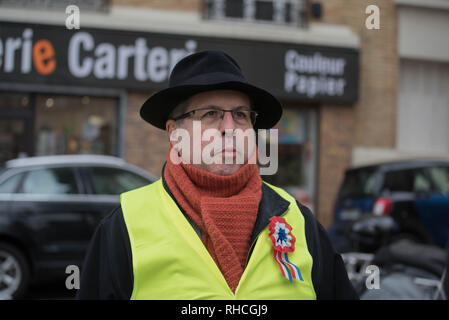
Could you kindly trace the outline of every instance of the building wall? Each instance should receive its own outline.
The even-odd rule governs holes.
[[[200,11],[202,4],[202,0],[113,0],[110,2],[114,5],[133,6],[151,8],[155,9],[170,10],[177,10]]]
[[[398,6],[398,44],[401,61],[400,68],[400,78],[398,90],[398,116],[397,153],[402,154],[410,154],[414,156],[432,156],[449,158],[449,128],[446,123],[449,118],[449,93],[447,89],[449,81],[449,23],[449,1],[442,1],[420,2],[419,6],[411,0],[397,0]],[[415,21],[420,21],[419,25]]]
[[[396,119],[397,87],[399,64],[399,59],[397,51],[397,21],[395,4],[393,0],[378,0],[374,1],[366,0],[323,0],[324,14],[322,22],[333,24],[345,24],[360,36],[361,43],[360,58],[360,92],[359,101],[354,107],[356,124],[354,130],[354,146],[373,147],[394,147],[396,134]],[[377,5],[380,10],[380,30],[368,30],[365,26],[365,20],[367,16],[364,9],[371,4]]]
[[[430,61],[411,60],[403,59],[401,63],[401,77],[398,108],[400,116],[398,120],[398,132],[397,147],[400,151],[431,156],[449,156],[449,126],[447,125],[449,117],[449,93],[447,89],[449,81],[449,63],[445,63]]]
[[[436,1],[440,6],[435,8],[427,7],[406,6],[407,1],[403,0],[404,4],[398,7],[398,50],[401,58],[426,60],[444,62],[449,62],[449,33],[446,31],[449,30],[449,2],[444,0]],[[423,5],[430,5],[428,1],[419,3]]]
[[[335,106],[323,106],[321,110],[320,133],[318,189],[318,209],[316,214],[326,228],[331,224],[333,206],[339,186],[342,181],[344,169],[350,165],[354,148],[394,148],[396,139],[397,95],[397,86],[399,67],[399,58],[397,52],[397,24],[395,4],[393,0],[362,1],[358,0],[322,0],[324,10],[321,22],[332,24],[343,24],[351,28],[355,33],[359,35],[361,44],[360,55],[359,101],[350,108]],[[373,3],[380,8],[380,30],[368,30],[365,26],[365,8]]]
[[[353,139],[353,133],[355,125],[355,112],[352,106],[325,105],[320,108],[319,119],[318,174],[317,178],[318,182],[318,207],[316,213],[317,218],[325,227],[329,227],[333,221],[332,212],[339,185],[341,183],[345,169],[350,161]]]
[[[150,92],[129,92],[127,97],[126,116],[124,132],[125,132],[124,142],[125,154],[125,160],[129,162],[145,169],[156,176],[160,176],[163,164],[166,158],[168,152],[169,140],[165,131],[159,129],[143,121],[139,113],[140,108],[145,101],[150,96]]]

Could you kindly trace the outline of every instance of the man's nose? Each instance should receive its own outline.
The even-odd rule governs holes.
[[[224,133],[224,130],[229,129],[235,129],[236,127],[231,112],[225,112],[222,120],[221,120],[219,129]]]

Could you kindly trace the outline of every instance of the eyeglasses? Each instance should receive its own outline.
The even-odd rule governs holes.
[[[182,119],[195,115],[196,120],[200,120],[202,124],[207,126],[211,126],[215,125],[221,121],[224,117],[225,112],[230,112],[235,123],[241,126],[254,125],[258,114],[256,111],[245,108],[238,108],[231,110],[226,110],[218,108],[211,107],[203,108],[196,109],[171,119],[176,121]]]

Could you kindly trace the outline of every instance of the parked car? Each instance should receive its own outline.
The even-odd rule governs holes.
[[[18,298],[24,293],[30,281],[45,279],[58,275],[64,275],[67,265],[81,266],[89,241],[99,221],[119,203],[119,194],[126,191],[154,182],[157,178],[142,169],[127,163],[122,159],[109,156],[87,155],[61,155],[57,156],[34,157],[11,160],[0,170],[0,298]]]
[[[434,244],[443,247],[447,246],[449,235],[449,161],[443,160],[416,159],[388,162],[348,169],[345,173],[344,180],[340,188],[334,209],[334,222],[329,230],[329,234],[337,250],[343,252],[352,250],[348,241],[347,234],[354,221],[367,214],[384,215],[390,215],[398,225],[401,236],[410,238],[421,243]]]

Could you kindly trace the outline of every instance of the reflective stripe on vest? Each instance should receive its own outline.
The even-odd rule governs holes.
[[[121,194],[121,205],[131,244],[134,284],[131,299],[168,299],[172,300],[213,299],[227,300],[232,299],[317,299],[311,277],[313,261],[307,247],[304,218],[299,209],[294,198],[280,188],[269,186],[290,203],[288,210],[282,215],[292,227],[292,233],[296,238],[295,251],[288,254],[289,261],[299,267],[303,280],[294,280],[290,282],[283,276],[273,256],[273,245],[267,227],[260,233],[254,246],[253,251],[234,294],[227,284],[226,280],[196,233],[176,204],[164,188],[161,178],[155,183]]]

